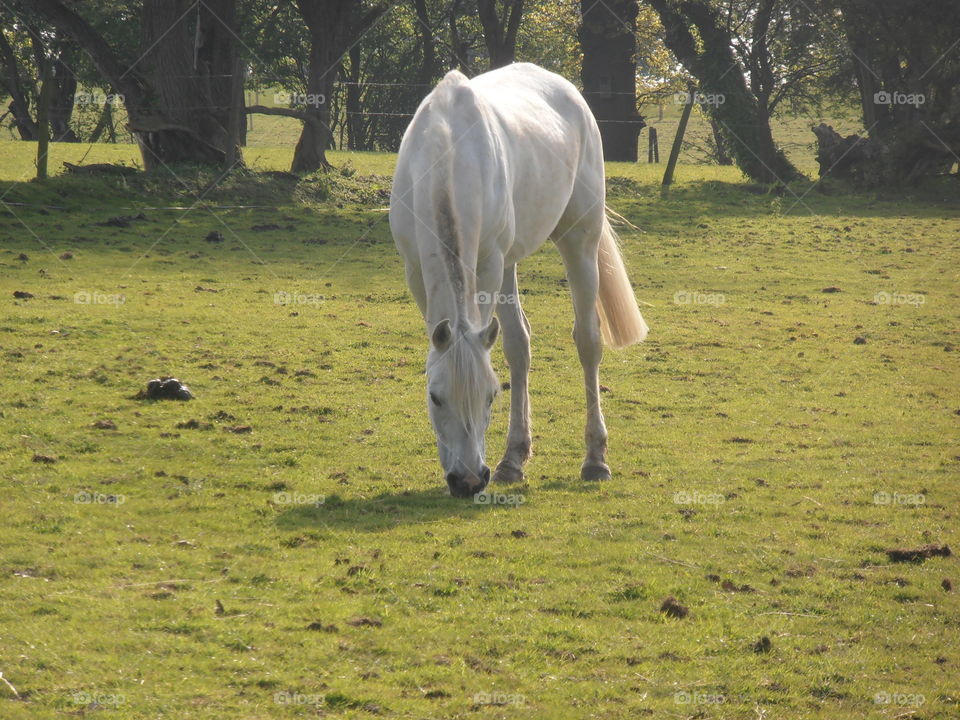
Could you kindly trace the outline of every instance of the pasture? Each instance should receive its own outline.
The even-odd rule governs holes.
[[[608,164],[608,205],[635,226],[616,225],[651,337],[640,346],[606,354],[601,370],[612,481],[581,484],[583,401],[568,294],[558,253],[548,246],[520,267],[520,283],[534,335],[531,379],[535,448],[524,485],[495,487],[488,503],[448,498],[424,404],[423,363],[428,342],[387,228],[386,206],[394,155],[330,153],[337,172],[297,178],[264,174],[215,175],[184,167],[126,178],[57,176],[44,185],[28,182],[35,145],[0,144],[0,371],[0,673],[0,718],[237,718],[954,718],[960,712],[957,556],[893,563],[886,550],[958,543],[958,339],[960,205],[948,180],[895,196],[856,194],[831,183],[798,182],[778,194],[747,184],[733,168],[681,165],[670,198],[659,198],[660,166]],[[180,377],[197,396],[189,403],[136,399],[149,378]],[[258,171],[288,168],[291,150],[258,146],[246,154]],[[502,450],[509,404],[506,391],[496,407],[487,445],[492,461]],[[95,147],[85,162],[134,162],[132,146]],[[88,149],[57,144],[50,169]],[[660,611],[671,595],[688,613]],[[500,350],[493,353],[501,380],[508,378]]]

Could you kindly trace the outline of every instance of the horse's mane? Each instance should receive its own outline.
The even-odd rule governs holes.
[[[449,388],[447,401],[468,431],[484,427],[484,417],[488,399],[485,395],[485,390],[491,381],[495,383],[496,377],[487,359],[487,354],[477,332],[461,325],[454,329],[452,342],[448,348],[434,359],[434,363],[445,362],[449,370]]]

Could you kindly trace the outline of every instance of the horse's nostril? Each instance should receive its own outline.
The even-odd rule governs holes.
[[[481,475],[484,484],[488,483],[490,479],[490,468],[484,465]]]
[[[447,474],[446,479],[449,486],[456,486],[459,482],[459,477],[455,474],[451,472]]]

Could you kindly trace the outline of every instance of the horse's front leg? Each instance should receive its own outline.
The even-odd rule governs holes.
[[[528,385],[528,378],[530,363],[530,331],[529,324],[521,307],[516,278],[516,266],[512,265],[504,270],[497,310],[502,330],[504,353],[510,369],[511,410],[506,450],[503,458],[496,468],[493,478],[495,482],[512,483],[521,481],[524,476],[522,468],[530,455],[532,442]]]
[[[605,480],[610,478],[610,470],[606,463],[607,432],[600,404],[599,383],[599,368],[602,357],[602,340],[597,309],[599,282],[596,243],[585,242],[583,236],[591,237],[592,233],[580,233],[574,230],[559,245],[565,264],[575,312],[574,329],[573,333],[584,375],[586,403],[586,425],[585,430],[586,456],[581,469],[581,479],[588,481]]]

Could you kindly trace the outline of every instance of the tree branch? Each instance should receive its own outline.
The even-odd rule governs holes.
[[[143,96],[143,85],[138,76],[123,65],[102,36],[83,18],[58,0],[33,0],[33,7],[61,32],[72,37],[87,53],[101,74],[125,97],[128,111],[141,105]]]
[[[305,122],[318,123],[321,121],[315,116],[308,113],[290,108],[273,107],[258,105],[252,105],[245,108],[246,114],[259,114],[288,117],[294,118]]]

